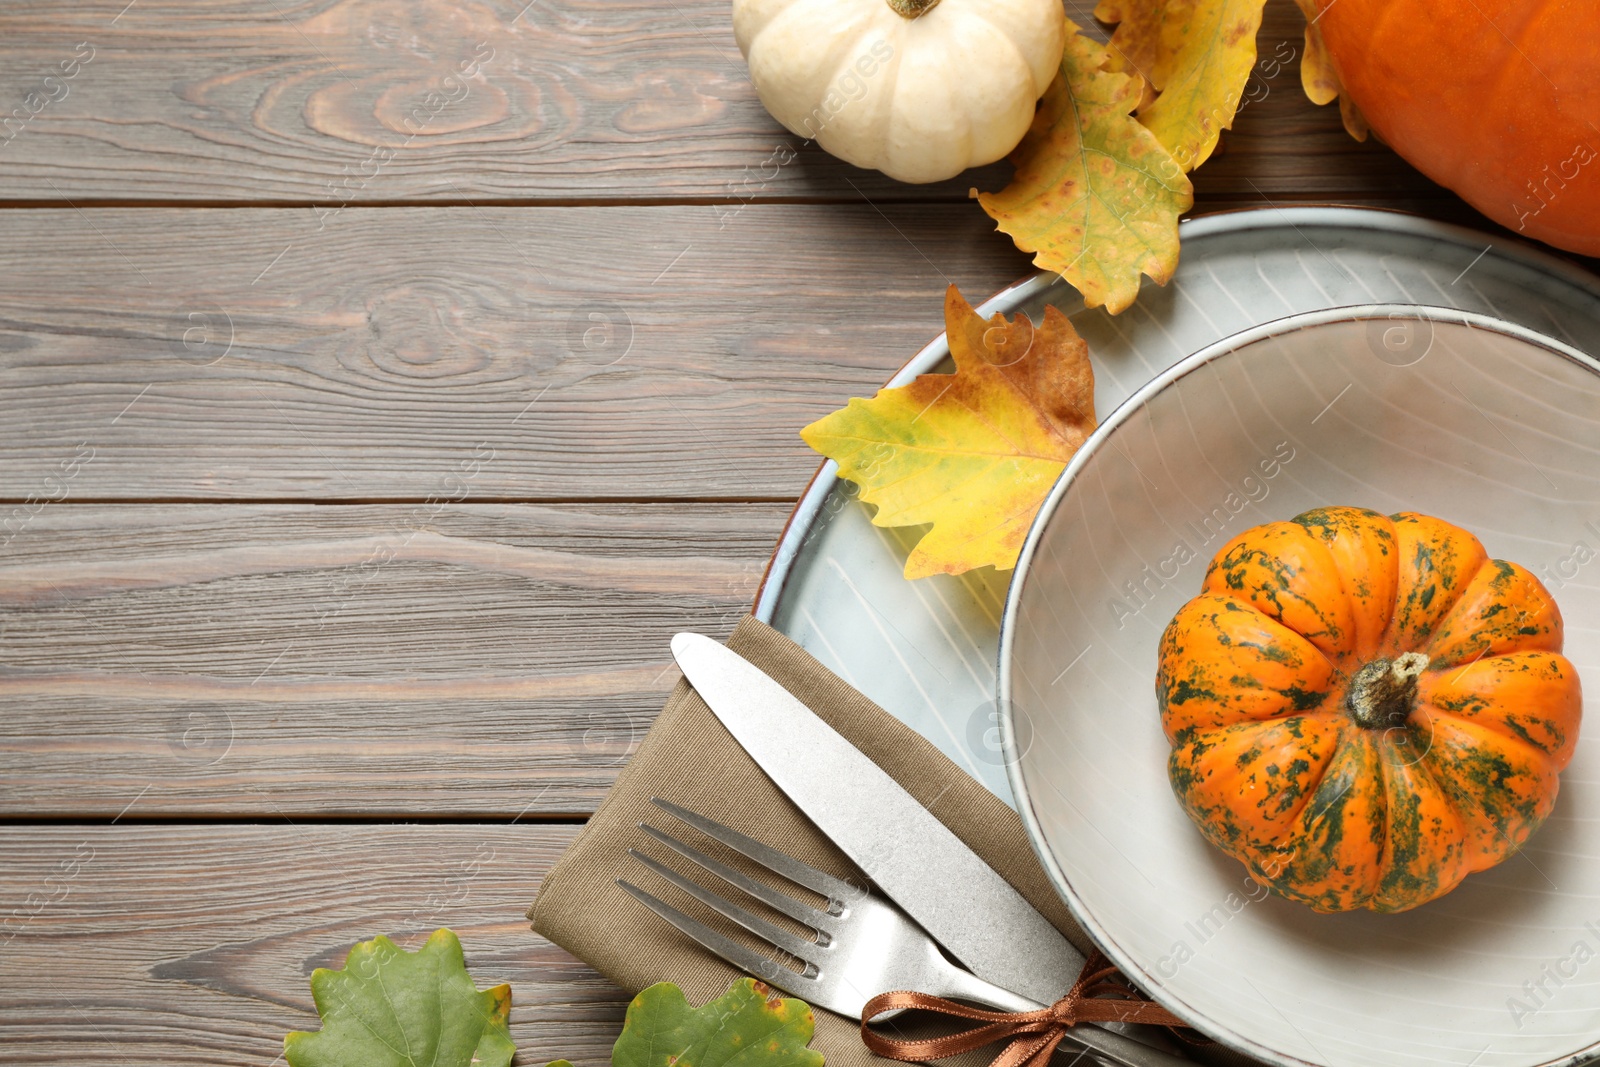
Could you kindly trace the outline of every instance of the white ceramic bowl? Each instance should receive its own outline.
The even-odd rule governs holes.
[[[1226,339],[1179,363],[1120,406],[1073,459],[1038,516],[1011,583],[1002,626],[999,681],[1010,777],[1038,853],[1074,913],[1123,971],[1161,1002],[1208,1034],[1269,1063],[1362,1067],[1435,1064],[1511,1067],[1578,1062],[1600,1052],[1600,725],[1591,718],[1600,684],[1600,363],[1556,341],[1485,317],[1441,309],[1387,305],[1329,310],[1282,319]],[[1323,915],[1270,894],[1200,836],[1171,794],[1154,689],[1158,637],[1177,609],[1197,592],[1209,559],[1228,538],[1250,526],[1332,503],[1431,513],[1477,533],[1492,556],[1514,560],[1540,574],[1566,617],[1566,653],[1588,685],[1590,722],[1566,771],[1554,813],[1521,853],[1436,901],[1406,913]]]

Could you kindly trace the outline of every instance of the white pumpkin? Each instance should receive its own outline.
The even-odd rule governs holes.
[[[1038,101],[1059,69],[1066,37],[1062,0],[778,0],[733,0],[734,31],[762,103],[785,127],[848,162],[909,182],[937,181],[1006,156],[1027,132]]]

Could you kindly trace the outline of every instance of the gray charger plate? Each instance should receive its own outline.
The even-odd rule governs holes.
[[[1037,323],[1048,303],[1068,314],[1090,347],[1096,374],[1096,408],[1103,419],[1149,381],[1183,358],[1227,336],[1291,314],[1343,306],[1389,303],[1434,305],[1491,315],[1592,353],[1600,352],[1600,279],[1573,264],[1514,241],[1398,213],[1335,207],[1263,208],[1209,216],[1183,223],[1181,265],[1168,286],[1146,285],[1134,307],[1118,316],[1083,308],[1081,298],[1054,275],[1038,274],[1001,291],[978,309],[983,314],[1026,312]],[[755,614],[805,647],[829,668],[923,735],[1008,803],[1015,804],[1007,779],[995,695],[998,632],[1010,573],[986,568],[965,575],[906,581],[903,564],[922,528],[880,529],[829,460],[820,467],[789,520],[757,598]],[[887,384],[901,386],[919,374],[953,370],[943,333],[913,357]]]

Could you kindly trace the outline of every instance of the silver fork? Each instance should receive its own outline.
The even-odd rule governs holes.
[[[765,920],[633,848],[630,855],[663,878],[791,958],[801,969],[795,970],[721,934],[650,893],[620,878],[616,883],[678,929],[731,964],[790,994],[856,1020],[871,996],[892,990],[909,990],[966,1000],[1003,1011],[1030,1011],[1045,1007],[974,976],[946,959],[930,936],[895,906],[864,889],[833,877],[714,821],[659,798],[651,798],[657,807],[782,877],[828,899],[822,911],[751,878],[653,826],[641,823],[639,829],[706,871],[814,932],[815,940],[800,937]],[[1192,1062],[1097,1026],[1077,1026],[1068,1032],[1067,1041],[1118,1067],[1193,1067]]]

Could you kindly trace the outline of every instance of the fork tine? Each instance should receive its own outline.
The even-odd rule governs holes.
[[[811,927],[829,939],[838,926],[836,917],[802,903],[788,895],[756,881],[694,848],[651,826],[640,823],[639,828],[652,837],[718,877],[796,921]]]
[[[712,820],[658,797],[652,797],[652,803],[708,836],[730,847],[793,882],[842,903],[861,898],[865,891],[813,868],[783,853]]]
[[[806,999],[811,999],[813,995],[810,988],[814,983],[809,974],[802,975],[720,934],[649,893],[621,879],[617,879],[616,884],[628,892],[650,909],[707,949],[733,965],[780,989]],[[808,964],[808,973],[813,968]]]
[[[802,939],[725,900],[721,897],[635,849],[629,849],[630,855],[699,901],[785,952],[790,954],[810,966],[815,965],[812,956],[820,946],[816,943]]]

